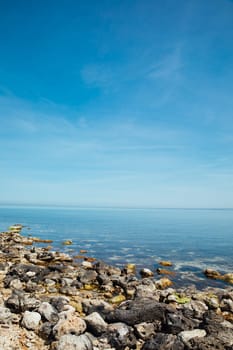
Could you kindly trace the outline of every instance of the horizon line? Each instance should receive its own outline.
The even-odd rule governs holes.
[[[140,210],[138,209],[145,210],[233,210],[233,207],[171,207],[147,206],[143,206],[111,205],[90,205],[68,204],[61,204],[31,203],[10,203],[0,202],[0,208],[13,207],[39,208],[53,208],[76,209],[131,209]]]

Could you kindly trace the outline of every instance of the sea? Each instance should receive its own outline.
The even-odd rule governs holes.
[[[171,277],[175,287],[185,286],[193,284],[201,289],[208,286],[219,287],[225,287],[224,282],[207,279],[203,273],[206,268],[211,268],[223,273],[233,272],[233,209],[139,209],[103,208],[47,207],[0,206],[0,232],[6,231],[11,224],[20,224],[24,226],[22,234],[26,236],[35,236],[45,239],[53,239],[53,250],[63,251],[73,256],[79,254],[80,250],[86,250],[89,257],[94,257],[107,263],[122,268],[129,263],[135,264],[138,276],[142,268],[149,268],[154,272],[156,279],[162,278],[156,273],[160,260],[169,260],[174,265],[169,269],[176,274]],[[72,240],[72,245],[67,246],[62,243],[67,239]]]

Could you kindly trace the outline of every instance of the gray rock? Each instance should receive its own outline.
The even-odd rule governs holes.
[[[21,279],[15,278],[17,279],[13,279],[10,283],[9,286],[11,287],[9,288],[21,290],[23,287],[23,285],[21,281],[19,280]]]
[[[221,302],[220,306],[222,311],[228,311],[233,312],[233,301],[230,299],[223,299]]]
[[[95,264],[95,269],[99,275],[103,275],[106,274],[107,276],[118,275],[120,276],[121,274],[121,269],[113,266],[108,265],[105,263],[101,261],[100,261]]]
[[[97,312],[101,314],[101,315],[105,315],[113,311],[114,309],[114,307],[110,304],[103,300],[97,299],[83,299],[82,302],[82,306],[85,313],[88,314],[95,312]]]
[[[39,334],[42,338],[47,340],[48,339],[52,337],[52,333],[54,325],[55,324],[49,323],[51,322],[46,322],[44,323],[43,323],[39,330]]]
[[[158,301],[159,301],[160,297],[156,289],[156,287],[153,280],[150,278],[144,278],[141,283],[140,285],[136,286],[136,297],[141,298],[152,298]]]
[[[63,335],[59,340],[57,344],[56,350],[93,350],[93,346],[92,343],[87,335],[84,334],[79,336],[68,334],[70,335]]]
[[[85,270],[80,276],[80,281],[84,284],[88,284],[94,282],[92,281],[96,281],[97,275],[96,271],[92,270]]]
[[[48,321],[54,323],[58,322],[59,318],[57,310],[49,303],[47,302],[42,302],[38,310],[39,313]]]
[[[201,319],[203,315],[208,309],[208,307],[206,305],[203,301],[195,300],[191,300],[191,302],[190,304],[193,311],[193,317],[200,319]]]
[[[60,312],[64,311],[64,307],[65,308],[68,303],[69,305],[69,298],[64,296],[60,297],[54,297],[50,299],[50,304],[59,312]]]
[[[17,312],[21,312],[27,310],[32,310],[36,309],[40,306],[41,302],[37,299],[27,294],[22,291],[17,290],[13,290],[12,295],[7,299],[6,304],[11,310]]]
[[[65,286],[63,287],[62,287],[59,289],[60,293],[67,295],[72,296],[78,295],[78,290],[75,288],[77,287]]]
[[[27,328],[29,330],[34,330],[38,328],[41,319],[41,315],[39,313],[35,312],[25,311],[23,315],[22,323],[21,323],[23,327]]]
[[[88,330],[95,335],[99,335],[106,331],[108,325],[100,315],[99,313],[95,312],[94,312],[89,315],[84,318],[86,319],[84,319],[87,324]]]
[[[178,338],[185,343],[186,343],[190,340],[196,337],[201,338],[205,337],[206,335],[206,331],[202,329],[193,329],[195,330],[187,331],[183,331],[178,334]]]
[[[231,344],[226,344],[226,342],[224,340],[213,335],[214,336],[209,336],[202,338],[194,338],[190,340],[191,341],[186,344],[185,350],[232,350],[232,348],[233,348]]]
[[[0,324],[10,323],[12,316],[11,312],[9,311],[11,310],[5,307],[0,307]]]
[[[68,278],[63,278],[62,277],[61,282],[62,287],[67,287],[68,285],[68,287],[72,284],[73,280],[74,279]]]
[[[175,313],[168,313],[166,316],[166,321],[163,326],[163,330],[167,333],[176,334],[180,333],[181,331],[194,329],[195,327],[196,329],[199,324],[199,322],[191,318],[188,318],[182,315],[182,313],[176,311]]]

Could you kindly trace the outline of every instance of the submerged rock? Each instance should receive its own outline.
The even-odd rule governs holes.
[[[173,265],[172,262],[168,261],[161,261],[158,263],[162,266],[169,267]]]
[[[142,268],[144,269],[140,270],[140,274],[142,277],[143,278],[153,277],[154,275],[154,274],[151,270],[147,268]]]

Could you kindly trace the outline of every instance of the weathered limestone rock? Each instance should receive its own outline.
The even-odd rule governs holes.
[[[23,327],[24,327],[30,330],[36,330],[38,327],[41,319],[41,315],[37,312],[24,311],[23,318],[21,323]]]
[[[76,315],[70,312],[64,312],[63,310],[63,312],[59,314],[59,320],[53,329],[53,334],[57,340],[58,339],[65,334],[67,334],[79,335],[85,332],[86,328],[86,324],[84,320]]]
[[[84,334],[79,336],[73,335],[67,334],[69,335],[63,335],[59,340],[56,347],[56,350],[93,350],[93,346],[91,341],[88,336]]]
[[[134,327],[136,334],[140,339],[147,340],[151,338],[151,337],[155,335],[155,334],[158,329],[159,328],[154,326],[156,325],[153,323],[146,322],[142,322],[142,323],[135,325]],[[161,325],[161,324],[159,321],[158,323]]]
[[[0,324],[6,324],[11,322],[12,315],[10,311],[11,310],[5,307],[0,307]]]

